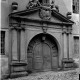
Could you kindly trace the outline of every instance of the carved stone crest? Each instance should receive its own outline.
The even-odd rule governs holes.
[[[30,0],[27,6],[25,7],[28,9],[29,9],[40,6],[40,4],[38,0]]]
[[[42,8],[44,9],[40,9],[39,15],[41,19],[46,20],[50,20],[51,16],[51,10],[50,9]]]

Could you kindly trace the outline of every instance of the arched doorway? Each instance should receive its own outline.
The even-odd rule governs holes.
[[[28,51],[27,49],[28,53],[27,51],[28,66],[27,65],[28,70],[30,70],[34,72],[37,71],[45,71],[54,70],[58,68],[58,48],[57,44],[55,40],[51,35],[47,34],[41,34],[43,33],[36,35],[30,42],[28,46]]]

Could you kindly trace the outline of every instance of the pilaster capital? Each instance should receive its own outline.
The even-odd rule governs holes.
[[[66,34],[67,32],[67,28],[68,27],[64,26],[62,28],[62,34]]]
[[[25,30],[25,27],[21,26],[21,24],[19,23],[11,23],[9,24],[11,31],[12,29],[19,30]]]
[[[9,26],[12,27],[19,27],[21,25],[17,22],[15,23],[9,23]]]
[[[68,30],[69,34],[72,34],[72,27],[70,27],[72,26],[68,27]]]
[[[69,32],[67,30],[66,34],[69,35]]]

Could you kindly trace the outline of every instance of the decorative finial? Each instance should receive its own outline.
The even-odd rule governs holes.
[[[70,18],[71,20],[72,14],[71,12],[67,12],[66,16],[69,20]]]
[[[60,12],[59,11],[59,6],[57,5],[55,5],[56,11]]]
[[[16,12],[18,8],[18,3],[16,2],[12,2],[11,9],[12,7],[12,12]]]
[[[55,9],[55,2],[56,1],[52,0],[51,5],[51,9]]]
[[[57,5],[55,5],[55,0],[52,0],[51,5],[51,9],[52,9],[59,12],[59,6]]]

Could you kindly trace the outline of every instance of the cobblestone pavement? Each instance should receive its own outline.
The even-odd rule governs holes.
[[[14,79],[7,79],[10,80],[79,80],[79,69],[74,70],[64,71],[55,72],[51,71],[45,72],[33,73],[27,76],[23,77],[16,78]]]

